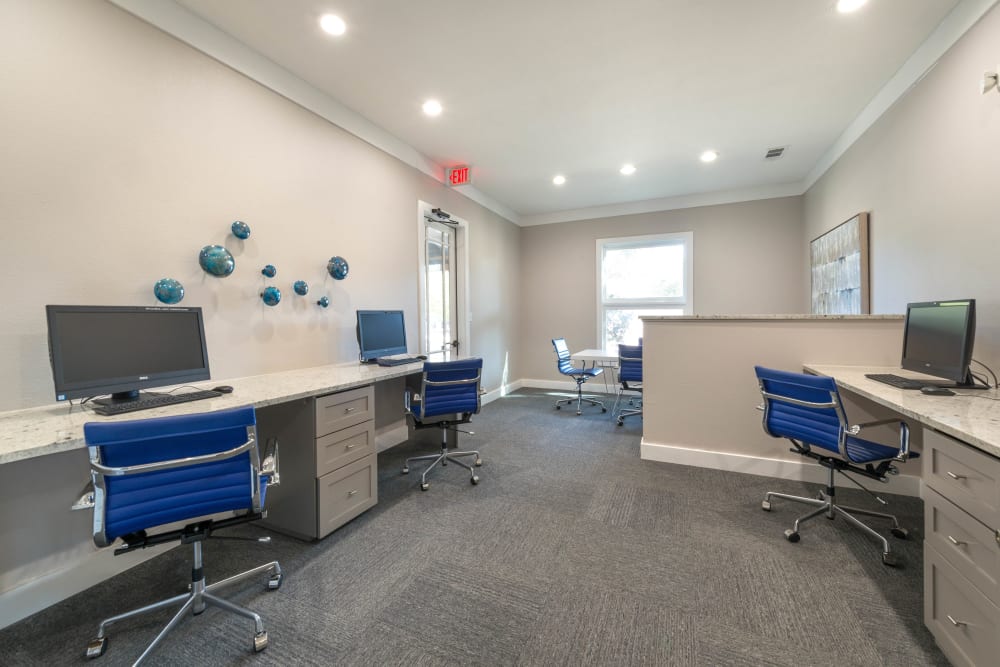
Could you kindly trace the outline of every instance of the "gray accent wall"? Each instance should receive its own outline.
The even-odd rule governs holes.
[[[359,308],[404,308],[412,352],[418,348],[417,200],[423,200],[469,222],[472,341],[462,352],[484,356],[484,389],[497,389],[518,342],[519,228],[440,183],[103,0],[50,0],[0,3],[0,41],[3,45],[3,158],[0,162],[0,282],[4,287],[4,325],[0,330],[0,411],[53,403],[54,395],[48,359],[44,306],[48,304],[157,305],[151,287],[162,276],[180,279],[188,293],[180,305],[204,308],[213,378],[221,379],[356,360],[355,310]],[[203,274],[196,260],[201,246],[222,243],[236,256],[236,272],[223,280]],[[257,296],[265,281],[259,269],[274,263],[283,300],[275,309],[264,306]],[[340,283],[327,276],[324,266],[331,255],[341,255],[350,262],[350,276]],[[251,238],[242,243],[228,232],[237,218],[251,225]],[[295,296],[291,283],[302,278],[311,286],[307,297]],[[332,303],[325,311],[314,301],[325,293]]]
[[[843,157],[805,194],[805,233],[808,241],[861,211],[870,211],[872,301],[874,314],[903,313],[908,302],[972,297],[977,299],[978,325],[975,356],[995,367],[1000,363],[1000,291],[997,270],[1000,265],[1000,93],[979,94],[977,83],[985,70],[995,71],[1000,61],[1000,9],[993,8],[944,56],[937,65],[855,143]],[[801,251],[808,257],[807,245]]]
[[[677,232],[693,232],[694,260],[694,315],[733,314],[768,314],[801,312],[808,293],[803,245],[801,196],[522,228],[521,235],[521,362],[517,367],[517,378],[549,380],[566,379],[557,373],[551,339],[564,336],[571,350],[597,347],[597,283],[596,240],[600,239]]]

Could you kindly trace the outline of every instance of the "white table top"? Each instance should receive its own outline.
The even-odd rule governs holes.
[[[617,347],[613,351],[600,349],[586,349],[571,354],[571,358],[575,360],[579,360],[604,363],[617,363],[619,357]]]
[[[195,413],[251,405],[256,408],[358,387],[421,371],[423,361],[392,367],[353,363],[323,366],[227,380],[216,380],[200,384],[205,388],[230,384],[235,391],[216,398],[188,402],[109,417],[97,415],[88,407],[58,403],[42,407],[0,413],[0,464],[86,447],[82,427],[89,421],[118,421]],[[170,388],[156,389],[164,392]]]
[[[922,378],[927,377],[895,367],[869,367],[824,365],[807,363],[803,365],[806,371],[835,378],[838,385],[895,411],[908,418],[965,442],[1000,458],[1000,392],[996,390],[955,389],[955,396],[927,395],[917,391],[900,389],[865,377],[865,373],[889,373],[907,377]]]

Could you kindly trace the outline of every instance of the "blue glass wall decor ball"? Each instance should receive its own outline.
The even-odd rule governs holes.
[[[343,258],[339,256],[333,256],[328,263],[327,270],[332,277],[337,280],[342,280],[347,277],[349,269],[348,262]]]
[[[279,289],[272,286],[268,286],[262,291],[261,296],[263,302],[268,306],[275,306],[281,301],[281,293]]]
[[[162,278],[154,284],[153,291],[156,298],[161,302],[170,305],[179,303],[183,298],[185,294],[185,290],[182,284],[177,280],[170,278]]]
[[[321,308],[326,308],[329,306],[330,302],[328,297],[327,296],[323,296],[316,302],[318,306],[323,307]]]
[[[218,245],[207,245],[202,248],[199,254],[199,262],[203,270],[212,275],[219,277],[226,277],[233,273],[235,266],[235,261],[232,255],[225,247]]]
[[[308,285],[305,281],[299,280],[293,284],[293,288],[296,294],[301,295],[306,295],[309,289]]]
[[[250,237],[251,231],[249,225],[242,221],[236,221],[232,223],[231,228],[233,235],[240,239],[244,240]]]
[[[262,269],[261,273],[265,276],[271,278],[275,277],[277,270],[273,265],[269,264]]]

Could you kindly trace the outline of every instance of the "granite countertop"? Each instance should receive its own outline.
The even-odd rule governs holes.
[[[195,413],[252,405],[257,408],[363,386],[382,380],[405,376],[420,370],[422,362],[391,367],[353,363],[308,368],[226,380],[213,380],[203,386],[232,385],[235,391],[215,398],[195,401],[108,417],[96,415],[90,408],[64,403],[0,413],[0,464],[84,448],[83,424],[90,421],[118,421]]]
[[[718,320],[753,321],[776,320],[817,320],[821,321],[838,320],[903,320],[906,316],[899,314],[847,315],[784,314],[749,314],[745,315],[705,315],[683,316],[655,315],[639,316],[643,322],[656,321],[695,321]]]

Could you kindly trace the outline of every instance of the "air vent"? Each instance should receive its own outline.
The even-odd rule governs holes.
[[[776,148],[772,148],[767,150],[765,157],[765,159],[776,159],[781,157],[785,151],[785,147],[778,147]]]

